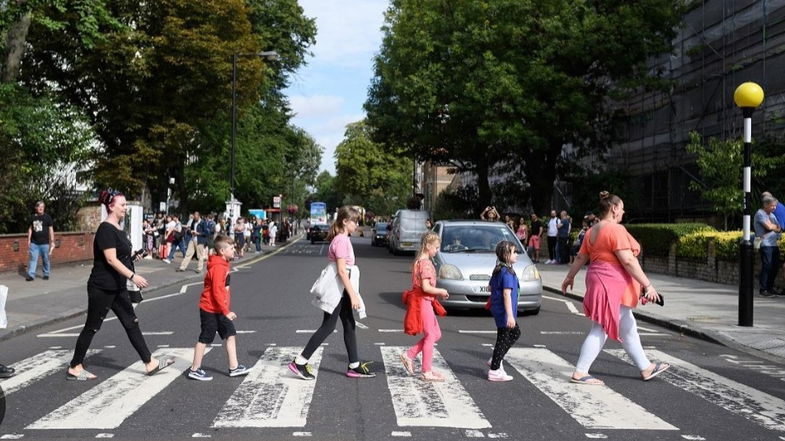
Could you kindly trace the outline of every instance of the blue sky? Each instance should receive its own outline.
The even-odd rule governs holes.
[[[373,73],[373,56],[378,52],[382,36],[383,15],[388,5],[388,0],[299,0],[306,16],[315,18],[317,27],[316,43],[312,48],[313,56],[308,61],[308,65],[297,72],[286,92],[294,112],[293,124],[303,128],[324,148],[321,169],[335,175],[334,156],[335,146],[342,141],[346,124],[362,119],[365,115],[362,108]]]

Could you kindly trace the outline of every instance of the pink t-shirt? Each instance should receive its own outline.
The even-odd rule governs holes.
[[[337,262],[337,259],[344,258],[347,265],[355,265],[355,257],[352,245],[349,236],[346,234],[339,234],[332,239],[328,251],[328,259],[332,262]]]

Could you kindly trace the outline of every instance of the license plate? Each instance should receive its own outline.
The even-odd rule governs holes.
[[[489,293],[488,286],[483,286],[481,287],[475,288],[475,292],[482,293]]]
[[[406,247],[410,247],[414,245],[412,242],[401,242],[401,246]]]

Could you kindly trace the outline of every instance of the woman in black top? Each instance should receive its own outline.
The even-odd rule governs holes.
[[[140,288],[148,287],[148,281],[133,271],[131,244],[125,232],[120,229],[120,223],[126,214],[126,199],[121,193],[102,191],[98,200],[105,205],[108,215],[105,221],[101,223],[95,235],[93,248],[94,264],[87,284],[88,298],[88,313],[86,322],[77,340],[75,352],[67,373],[67,380],[89,380],[98,378],[84,368],[83,361],[94,335],[97,333],[111,308],[125,329],[129,339],[144,363],[148,375],[156,373],[174,362],[174,360],[157,360],[152,357],[143,337],[127,291],[128,280]]]

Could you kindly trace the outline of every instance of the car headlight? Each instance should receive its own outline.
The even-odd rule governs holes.
[[[445,264],[440,267],[439,272],[439,278],[443,279],[462,280],[463,278],[461,272],[457,266],[449,264]]]
[[[523,269],[521,276],[521,281],[525,281],[524,282],[540,280],[540,275],[535,265],[530,265]]]

